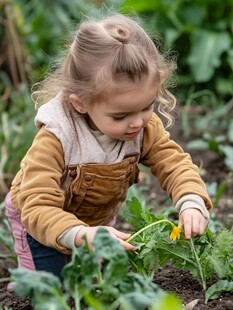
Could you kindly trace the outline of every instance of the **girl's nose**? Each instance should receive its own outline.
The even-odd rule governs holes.
[[[131,120],[130,124],[130,128],[140,128],[143,124],[143,120],[141,115],[136,115],[138,116],[134,116]]]

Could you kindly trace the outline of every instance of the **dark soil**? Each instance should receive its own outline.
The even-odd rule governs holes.
[[[195,306],[192,306],[188,309],[201,310],[228,310],[233,309],[233,294],[226,293],[221,295],[218,299],[210,301],[206,304],[204,302],[204,293],[199,282],[192,277],[192,275],[185,271],[175,270],[169,266],[158,270],[155,276],[154,281],[164,290],[172,292],[180,298],[185,306],[194,300],[198,301]],[[232,210],[233,200],[233,176],[228,173],[224,165],[223,160],[216,155],[210,152],[190,152],[192,156],[194,163],[201,167],[201,171],[204,181],[209,183],[214,182],[220,184],[223,180],[227,180],[226,188],[218,203],[217,207],[214,211],[214,215],[217,221],[229,229],[233,228],[233,214]],[[154,200],[158,206],[165,206],[170,205],[166,195],[159,187],[157,183],[149,174],[142,172],[140,185],[138,185],[138,189],[146,196],[147,203],[151,205]],[[6,282],[0,282],[0,309],[10,309],[19,310],[21,309],[30,310],[34,309],[30,306],[30,300],[19,298],[12,292],[6,291]],[[0,280],[9,276],[8,268],[12,268],[16,267],[15,263],[10,259],[0,259]],[[180,129],[176,128],[172,130],[172,137],[177,141],[185,148],[185,141],[181,133]],[[126,230],[128,225],[119,219],[117,226],[118,229]],[[0,243],[0,253],[6,253],[6,249]]]

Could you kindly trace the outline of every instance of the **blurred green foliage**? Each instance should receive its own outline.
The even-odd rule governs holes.
[[[207,0],[203,1],[197,0],[159,0],[153,1],[147,0],[143,1],[137,0],[126,0],[124,6],[133,7],[147,21],[149,28],[157,31],[159,35],[164,41],[165,48],[173,48],[177,53],[178,58],[179,78],[179,93],[181,101],[185,101],[190,88],[195,84],[195,90],[206,89],[211,89],[218,96],[219,100],[223,99],[228,100],[232,97],[233,91],[232,83],[233,79],[233,4],[232,0],[220,1],[222,0]]]
[[[186,137],[192,132],[199,134],[203,130],[213,135],[220,129],[225,138],[223,146],[232,147],[232,125],[228,128],[229,120],[233,114],[231,101],[233,93],[233,4],[232,0],[192,0],[119,0],[97,1],[73,0],[69,1],[63,0],[50,1],[46,0],[1,0],[0,5],[0,105],[0,192],[4,195],[8,189],[11,181],[19,166],[20,161],[29,147],[36,132],[33,122],[35,113],[30,94],[30,89],[33,83],[42,80],[49,65],[55,58],[61,55],[64,47],[71,37],[79,21],[88,16],[99,17],[116,11],[126,14],[139,16],[143,26],[159,46],[161,52],[174,51],[178,61],[177,87],[175,93],[181,103],[184,107],[182,115],[182,125]],[[224,148],[220,146],[221,155]],[[231,150],[224,153],[231,154]],[[213,113],[220,110],[219,114]]]

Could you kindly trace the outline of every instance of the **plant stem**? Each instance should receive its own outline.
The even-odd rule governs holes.
[[[192,237],[190,240],[191,248],[193,252],[198,266],[199,272],[201,279],[204,292],[205,290],[206,292],[206,280],[204,278],[203,272],[199,257],[197,254],[194,244]]]
[[[96,276],[97,280],[97,283],[100,284],[101,284],[103,280],[100,267],[101,261],[101,260],[100,258],[99,264],[99,268],[97,274],[97,278]],[[92,252],[92,251],[87,241],[86,237],[85,235],[84,239],[86,243],[86,247],[88,251],[89,254],[93,253]]]
[[[75,294],[72,296],[74,299],[75,305],[75,309],[77,310],[81,310],[80,302],[80,298],[77,284],[75,284],[75,288],[74,290]]]
[[[99,267],[97,275],[97,283],[100,284],[103,282],[102,274],[100,268],[101,267]]]
[[[144,227],[135,233],[129,238],[125,241],[128,242],[130,242],[132,240],[137,236],[147,229],[158,224],[163,223],[161,222],[166,222],[170,224],[173,228],[174,224],[172,222],[166,219],[162,220],[160,220],[156,222],[154,222]]]

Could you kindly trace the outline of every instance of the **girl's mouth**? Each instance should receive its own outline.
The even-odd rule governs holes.
[[[126,136],[130,138],[135,138],[140,132],[140,130],[130,133],[126,133]]]

